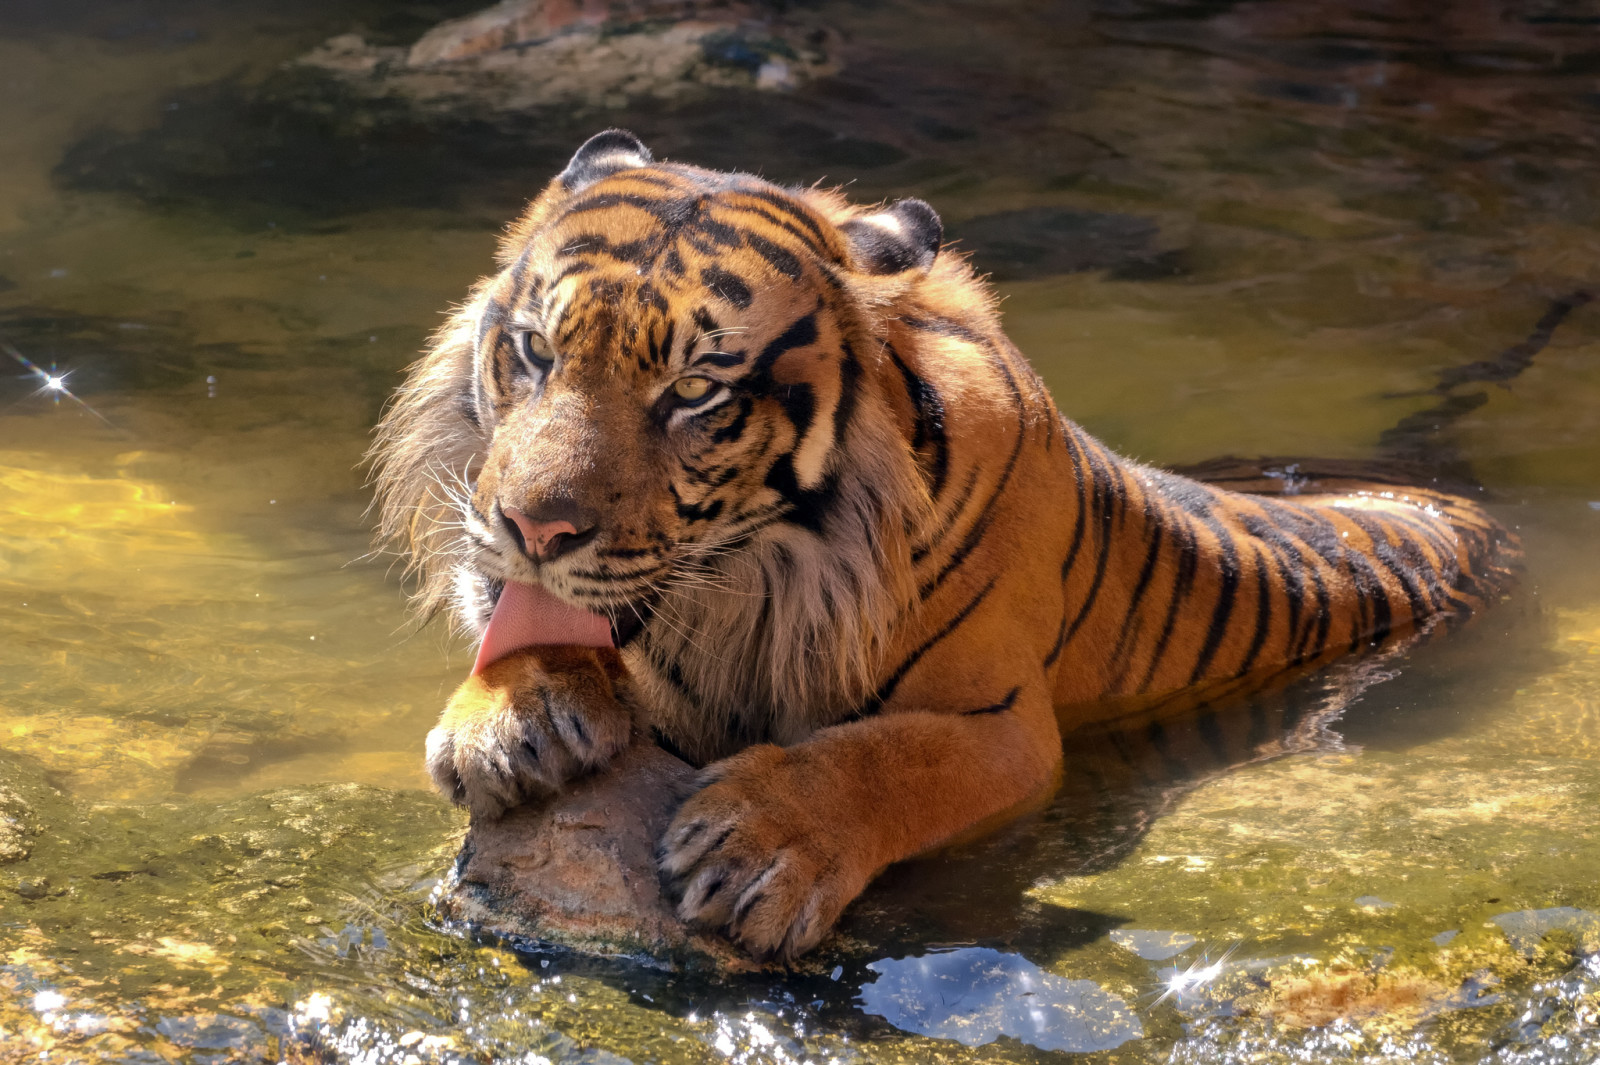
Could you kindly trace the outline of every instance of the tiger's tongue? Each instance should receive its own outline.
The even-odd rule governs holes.
[[[595,647],[613,647],[611,623],[598,615],[560,601],[541,586],[516,582],[506,582],[482,639],[473,669],[475,675],[492,663],[516,651],[533,646],[552,645],[571,645]]]

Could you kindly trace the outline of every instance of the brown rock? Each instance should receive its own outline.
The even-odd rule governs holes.
[[[620,6],[612,0],[506,0],[490,8],[437,25],[416,42],[409,51],[406,62],[413,67],[470,59],[503,49],[540,43],[556,35],[582,29],[597,29],[620,17],[630,21],[680,21],[701,14],[699,8],[707,8],[726,19],[732,12],[728,3],[695,3],[690,0],[632,0]]]
[[[435,26],[409,48],[372,45],[350,33],[330,39],[297,61],[339,76],[356,90],[380,97],[398,96],[430,109],[511,112],[554,106],[616,107],[637,99],[669,100],[716,87],[784,92],[837,72],[838,35],[823,24],[761,11],[737,0],[506,0],[489,8]]]
[[[675,966],[744,969],[752,965],[724,941],[694,932],[678,920],[662,891],[656,870],[655,846],[694,773],[690,766],[653,745],[639,744],[624,753],[608,772],[585,778],[547,803],[518,807],[497,820],[474,820],[462,845],[453,878],[438,906],[447,918],[467,921],[492,934],[526,937],[599,954],[646,954]]]

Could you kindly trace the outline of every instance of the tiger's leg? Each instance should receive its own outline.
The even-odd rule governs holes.
[[[495,817],[523,801],[549,794],[573,777],[603,767],[629,743],[634,727],[633,714],[624,701],[628,676],[617,651],[607,648],[543,646],[524,649],[486,667],[459,686],[426,741],[426,765],[438,790],[458,805],[467,806],[475,817]]]
[[[793,957],[811,948],[825,935],[844,908],[883,867],[948,840],[976,824],[1024,804],[1052,787],[1061,758],[1059,730],[1041,678],[1035,688],[1016,690],[1011,699],[979,711],[899,712],[823,729],[796,746],[756,745],[706,769],[702,789],[684,803],[662,841],[661,867],[680,893],[679,913],[684,919],[721,929],[754,954]]]

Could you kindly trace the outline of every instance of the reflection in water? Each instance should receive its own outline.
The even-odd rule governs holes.
[[[427,115],[283,65],[340,33],[397,48],[479,0],[121,4],[0,4],[0,339],[112,422],[35,392],[44,381],[22,366],[0,396],[0,1060],[310,1060],[1035,1062],[1043,1041],[1087,1038],[1081,1003],[1103,1003],[1137,1035],[1106,1054],[1128,1061],[1592,1062],[1597,1053],[1600,771],[1600,509],[1600,308],[1579,298],[1597,285],[1596,13],[1572,5],[1219,3],[903,0],[805,5],[840,34],[842,73],[787,94],[712,93],[675,104],[618,102],[487,119],[444,109]],[[1528,549],[1526,592],[1466,629],[1254,700],[1069,736],[1060,795],[1001,833],[890,871],[848,916],[841,939],[799,973],[717,979],[476,940],[430,920],[427,902],[461,822],[421,788],[420,741],[455,675],[441,637],[408,635],[400,595],[370,564],[359,459],[381,403],[445,306],[487,267],[496,229],[589,132],[629,125],[666,155],[793,181],[849,181],[853,198],[922,195],[1006,293],[1007,327],[1074,419],[1130,455],[1176,465],[1226,454],[1417,458],[1473,475]],[[1066,1020],[1029,1030],[1003,995],[966,1014],[924,998],[903,966],[978,959],[949,978],[969,992],[1031,979],[1058,992]],[[942,1036],[992,1024],[996,1042]],[[862,1011],[894,985],[899,1005]],[[1277,468],[1282,489],[1310,467]],[[1211,476],[1262,476],[1235,463]]]
[[[963,948],[911,958],[873,962],[868,966],[879,978],[860,989],[864,1011],[883,1017],[898,1028],[971,1046],[987,1044],[1004,1034],[1041,1049],[1083,1053],[1114,1048],[1144,1034],[1139,1021],[1124,1001],[1088,980],[1069,980],[1043,971],[1023,958],[984,948]]]
[[[1110,933],[1111,941],[1144,959],[1154,961],[1167,960],[1187,950],[1197,942],[1195,937],[1185,933],[1168,931],[1117,929]]]

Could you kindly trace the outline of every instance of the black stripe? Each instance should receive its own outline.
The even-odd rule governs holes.
[[[1272,613],[1271,606],[1271,587],[1267,574],[1265,559],[1259,547],[1252,545],[1252,552],[1258,581],[1258,605],[1255,630],[1243,661],[1236,674],[1241,677],[1248,673],[1259,655],[1269,632]]]
[[[1068,578],[1082,546],[1087,526],[1088,493],[1089,483],[1087,479],[1083,452],[1074,427],[1063,421],[1062,436],[1074,476],[1076,511],[1072,535],[1065,558],[1061,566],[1061,578],[1064,584]]]
[[[708,256],[717,257],[728,251],[740,247],[744,242],[744,231],[712,217],[701,216],[682,238],[694,249]]]
[[[859,398],[863,369],[848,341],[841,341],[840,394],[834,410],[832,431],[833,441],[830,445],[830,450],[843,439],[853,421]]]
[[[701,281],[714,295],[742,310],[748,309],[751,304],[753,297],[750,289],[743,279],[729,272],[716,267],[706,267],[701,272]]]
[[[1086,620],[1095,604],[1105,576],[1113,543],[1112,526],[1114,515],[1114,499],[1109,470],[1097,458],[1115,462],[1092,438],[1080,438],[1093,481],[1095,490],[1092,496],[1099,525],[1099,549],[1096,559],[1094,575],[1089,589],[1066,633],[1068,643]]]
[[[987,349],[993,346],[989,338],[953,320],[936,315],[922,316],[902,314],[899,320],[912,329],[960,339]]]
[[[636,193],[604,192],[581,197],[563,210],[564,217],[622,206],[631,206],[652,215],[670,232],[680,229],[698,213],[700,200],[689,197],[675,197],[669,198],[651,197]]]
[[[1153,650],[1144,675],[1134,691],[1145,691],[1151,684],[1164,657],[1175,629],[1179,610],[1186,602],[1198,569],[1197,539],[1186,515],[1180,511],[1174,513],[1178,558],[1177,570],[1161,633]]]
[[[1300,623],[1305,604],[1304,560],[1286,533],[1261,516],[1245,513],[1240,519],[1247,532],[1261,543],[1270,555],[1279,584],[1287,603],[1286,637],[1284,643],[1285,655],[1292,657],[1300,634]]]
[[[791,235],[812,254],[820,258],[826,256],[827,252],[817,244],[811,235],[765,206],[750,203],[730,202],[725,200],[718,203],[719,210],[726,212],[735,212],[751,215]],[[747,239],[755,235],[747,231]]]
[[[580,256],[589,257],[600,256],[632,266],[642,266],[653,261],[660,254],[661,240],[657,237],[645,237],[633,241],[614,243],[608,238],[596,233],[587,233],[572,238],[557,252],[562,257]],[[595,264],[581,259],[568,265],[556,279],[561,281],[569,272],[581,272],[595,268]]]
[[[474,342],[474,349],[481,352],[486,338],[491,330],[502,327],[507,315],[507,307],[500,299],[491,296],[487,301],[483,312],[480,316]]]
[[[800,282],[802,275],[802,268],[799,258],[786,249],[754,233],[747,233],[745,239],[750,248],[755,251],[779,273],[794,282]]]
[[[907,673],[936,645],[957,629],[977,608],[995,587],[999,577],[993,577],[982,590],[959,611],[937,632],[912,652],[901,663],[855,713],[854,717],[861,718],[878,713],[890,698]]]
[[[1043,660],[1042,667],[1047,670],[1055,664],[1064,649],[1067,629],[1067,618],[1063,612],[1055,640],[1050,650]]]
[[[474,394],[463,392],[457,398],[457,411],[474,429],[482,429],[482,423],[477,407],[477,400]]]
[[[809,213],[791,200],[774,191],[757,187],[745,187],[735,190],[740,194],[768,204],[775,208],[781,213],[792,218],[812,234],[816,242],[815,249],[820,256],[829,243],[824,231]]]
[[[1407,597],[1413,622],[1420,621],[1431,613],[1429,603],[1424,600],[1406,561],[1398,556],[1393,546],[1387,542],[1387,529],[1371,515],[1352,511],[1347,513],[1347,517],[1368,536],[1371,546],[1369,559],[1375,561],[1391,574]]]
[[[549,288],[553,289],[570,277],[591,273],[598,269],[598,265],[590,259],[578,259],[566,263],[549,282]]]
[[[725,404],[723,409],[732,409],[734,413],[732,418],[724,425],[713,431],[710,441],[716,445],[724,444],[740,438],[744,432],[753,409],[753,400],[747,395],[738,395],[730,402]]]
[[[919,465],[923,448],[931,448],[931,457],[926,464],[928,468],[925,473],[929,486],[929,497],[936,500],[943,488],[948,474],[950,459],[949,445],[945,425],[945,411],[941,395],[933,384],[912,371],[893,347],[886,345],[885,349],[902,377],[914,414],[912,449],[919,454]]]
[[[1442,538],[1437,529],[1422,520],[1420,511],[1416,517],[1399,513],[1385,515],[1383,520],[1399,541],[1396,551],[1405,562],[1408,573],[1422,584],[1421,590],[1426,596],[1430,613],[1444,610],[1449,600],[1449,591],[1459,571],[1454,549],[1444,550],[1441,545]],[[1432,551],[1439,561],[1430,559],[1425,548]],[[1449,569],[1442,568],[1440,562],[1449,564]]]
[[[693,337],[686,346],[686,350],[692,350],[698,343],[702,335],[715,333],[719,331],[720,327],[716,320],[710,315],[708,308],[702,305],[693,312],[692,319],[700,333]]]
[[[1320,569],[1313,567],[1311,571],[1317,599],[1317,610],[1315,616],[1315,637],[1310,636],[1313,630],[1309,617],[1305,635],[1312,640],[1308,645],[1303,642],[1292,660],[1297,664],[1309,657],[1320,656],[1327,647],[1332,622],[1331,599]]]
[[[1317,609],[1315,615],[1307,616],[1307,630],[1298,642],[1293,661],[1298,662],[1309,656],[1320,655],[1326,648],[1332,623],[1331,600],[1321,571],[1314,562],[1308,562],[1307,555],[1320,560],[1333,572],[1346,568],[1346,551],[1335,527],[1324,517],[1307,506],[1291,506],[1270,498],[1257,498],[1252,501],[1267,515],[1279,539],[1289,546],[1296,546],[1295,553],[1300,567],[1309,571],[1316,587]],[[1364,593],[1357,587],[1359,609],[1364,617],[1366,606],[1359,598]],[[1313,619],[1316,627],[1316,637],[1307,645]]]
[[[1027,438],[1027,410],[1015,377],[1003,360],[996,360],[1009,386],[1018,415],[1017,436],[1010,455],[995,486],[977,517],[973,522],[962,542],[952,554],[938,574],[919,588],[919,596],[925,601],[979,544],[987,532],[999,501],[1007,488]]]
[[[661,651],[649,637],[651,632],[647,631],[633,642],[643,650],[646,661],[655,671],[691,708],[699,710],[702,704],[698,694],[689,687],[680,667],[675,659],[664,658]]]
[[[1203,514],[1197,516],[1217,539],[1222,553],[1222,565],[1220,571],[1221,585],[1206,637],[1188,683],[1195,683],[1201,679],[1227,634],[1227,624],[1231,616],[1240,579],[1238,555],[1233,540],[1233,534],[1219,522],[1208,508]]]
[[[932,551],[938,547],[952,530],[972,497],[982,470],[979,465],[973,464],[969,469],[965,483],[959,491],[951,494],[954,503],[938,528],[929,536],[925,545],[914,548],[912,552],[912,562],[919,565]]]
[[[963,716],[973,716],[1002,713],[1008,710],[1013,706],[1020,691],[1020,686],[1015,686],[1002,699],[997,702],[984,707],[960,712]]]
[[[789,351],[815,343],[818,337],[815,318],[815,310],[798,318],[781,334],[764,347],[753,368],[753,373],[768,374],[778,358]]]
[[[714,499],[708,502],[697,504],[684,502],[678,492],[675,484],[668,482],[668,493],[673,497],[677,516],[688,522],[703,522],[713,520],[719,516],[724,506],[722,499]]]
[[[1392,612],[1389,598],[1372,560],[1365,555],[1347,546],[1345,550],[1346,565],[1358,594],[1359,623],[1353,630],[1348,649],[1352,652],[1359,650],[1363,642],[1380,640],[1388,635],[1391,629]]]
[[[1159,510],[1154,502],[1152,493],[1144,492],[1146,531],[1149,541],[1145,558],[1140,570],[1119,631],[1118,641],[1112,653],[1108,670],[1114,677],[1110,686],[1114,691],[1120,682],[1122,662],[1131,655],[1131,646],[1136,641],[1134,621],[1143,598],[1150,586],[1166,536],[1164,524]]]

